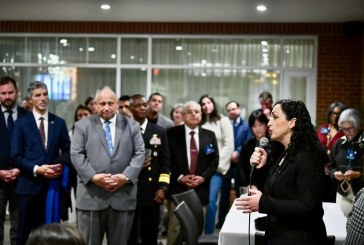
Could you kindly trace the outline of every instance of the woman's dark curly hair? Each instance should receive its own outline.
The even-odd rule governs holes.
[[[213,109],[210,115],[208,116],[210,121],[215,122],[221,119],[221,117],[218,112],[217,109],[216,103],[214,99],[210,96],[206,94],[201,96],[198,103],[200,104],[202,110],[202,104],[203,99],[208,98],[212,103],[214,108]],[[202,119],[200,124],[202,125],[203,124],[207,121],[207,115],[202,111]]]
[[[308,111],[305,105],[302,101],[296,100],[280,100],[275,103],[273,107],[280,105],[282,110],[285,115],[287,120],[296,119],[295,125],[292,130],[293,130],[288,148],[286,152],[286,156],[290,161],[294,161],[294,156],[302,149],[308,149],[316,152],[320,159],[324,162],[327,160],[327,156],[320,143],[313,125]],[[271,152],[273,155],[281,154],[282,150],[282,145],[278,142],[273,141],[272,144]]]

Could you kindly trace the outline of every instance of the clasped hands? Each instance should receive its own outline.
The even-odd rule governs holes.
[[[92,182],[98,186],[106,190],[106,191],[113,192],[117,190],[121,187],[125,185],[128,181],[126,176],[122,174],[116,174],[112,175],[111,173],[100,173],[96,174],[92,177],[91,182]]]
[[[334,174],[335,179],[337,179],[339,181],[350,180],[358,178],[361,176],[361,172],[359,171],[348,170],[344,173],[343,173],[340,171],[335,171]]]
[[[0,179],[4,181],[5,182],[10,182],[16,180],[19,175],[20,171],[19,169],[15,168],[7,170],[0,170]]]
[[[56,178],[60,176],[62,174],[63,168],[62,164],[58,163],[56,164],[51,164],[53,165],[48,164],[44,164],[40,166],[36,169],[36,174],[38,174],[42,175],[47,178]]]
[[[196,175],[185,175],[178,181],[181,183],[185,185],[189,188],[193,188],[192,189],[197,187],[205,181],[203,177]]]

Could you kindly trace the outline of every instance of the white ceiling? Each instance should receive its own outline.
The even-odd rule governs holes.
[[[111,9],[103,12],[100,8],[102,0],[0,0],[0,20],[47,20],[58,21],[62,20],[71,21],[134,21],[157,22],[337,22],[364,21],[364,0],[252,0],[107,0],[111,5]],[[255,10],[257,3],[265,3],[268,9],[265,13],[259,13]]]

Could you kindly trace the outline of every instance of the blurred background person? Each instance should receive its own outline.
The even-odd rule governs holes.
[[[76,109],[74,115],[74,123],[76,123],[78,121],[91,115],[92,113],[91,109],[87,106],[82,104],[79,104]],[[75,125],[73,124],[72,128],[69,132],[69,136],[72,137]]]
[[[132,114],[129,108],[130,108],[130,96],[128,95],[124,95],[120,97],[119,96],[118,103],[118,112],[121,114],[130,118],[132,118]]]
[[[29,96],[25,96],[27,97],[24,97],[21,103],[21,107],[26,110],[28,111],[32,111],[33,107],[33,105]]]
[[[171,109],[170,113],[170,117],[173,122],[174,126],[182,125],[184,123],[183,121],[183,117],[182,113],[183,109],[183,103],[177,103],[179,104],[175,104],[173,108]]]
[[[254,137],[248,140],[242,149],[240,155],[239,163],[240,175],[240,180],[241,186],[248,186],[250,181],[250,173],[252,167],[250,163],[250,158],[254,151],[255,147],[259,147],[260,140],[264,137],[270,139],[268,128],[268,119],[263,112],[258,110],[251,113],[248,120],[249,125],[252,130]],[[265,166],[258,171],[254,171],[251,182],[251,188],[254,188],[263,191],[265,181],[268,176],[269,172],[269,166]]]
[[[272,94],[271,93],[267,91],[263,91],[259,96],[259,101],[261,105],[261,108],[256,110],[260,110],[262,112],[266,115],[269,120],[271,116],[271,115],[273,100]]]
[[[338,123],[339,127],[341,128],[345,135],[335,143],[331,151],[331,163],[329,167],[331,173],[338,182],[337,189],[336,201],[346,216],[349,214],[352,209],[354,197],[360,189],[364,187],[363,173],[364,159],[364,135],[363,131],[360,127],[361,121],[359,112],[356,109],[350,108],[343,111],[340,116]]]
[[[318,245],[325,244],[327,237],[323,216],[324,212],[322,205],[323,178],[324,172],[323,164],[326,160],[327,156],[321,146],[314,128],[311,122],[311,118],[305,105],[302,101],[290,100],[279,100],[274,105],[268,125],[272,140],[268,152],[257,146],[250,160],[251,164],[257,165],[257,172],[264,164],[268,164],[271,170],[263,192],[255,189],[249,189],[250,194],[237,198],[235,202],[237,209],[247,213],[258,211],[267,214],[267,221],[265,233],[265,244],[290,244],[301,245],[314,244]]]
[[[239,187],[241,184],[239,183],[238,164],[240,156],[240,153],[244,144],[248,139],[252,138],[252,133],[248,123],[241,118],[241,111],[240,104],[235,101],[229,101],[225,106],[226,112],[227,110],[227,115],[233,127],[234,137],[234,150],[231,156],[230,168],[224,177],[221,190],[221,194],[219,204],[219,209],[218,220],[216,228],[221,228],[223,224],[230,207],[230,194],[233,180],[234,184],[236,197],[234,199],[239,196]]]
[[[148,108],[147,115],[148,121],[162,127],[166,129],[170,128],[174,126],[172,121],[167,117],[161,114],[161,112],[163,105],[163,97],[160,93],[156,92],[149,96],[148,103]]]
[[[91,109],[92,113],[92,114],[96,113],[97,102],[96,101],[93,96],[88,96],[90,97],[87,97],[84,103],[87,106]]]
[[[87,244],[83,236],[77,228],[71,225],[54,223],[52,224],[44,225],[40,227],[33,231],[28,240],[26,245],[85,245]]]
[[[234,137],[233,128],[230,121],[228,117],[219,114],[217,108],[216,104],[214,99],[208,95],[202,95],[199,100],[200,105],[202,110],[202,119],[200,124],[202,128],[210,130],[215,133],[217,141],[219,152],[219,164],[217,169],[211,179],[210,184],[209,203],[206,211],[205,234],[212,234],[215,229],[215,225],[216,215],[218,207],[218,198],[224,177],[224,176],[228,171],[230,167],[230,163],[232,154],[234,150]]]
[[[344,134],[338,125],[338,122],[341,112],[346,109],[345,105],[342,103],[337,101],[330,104],[326,116],[326,123],[320,125],[317,131],[317,134],[322,146],[323,146],[327,153],[330,159],[331,155],[331,150],[335,142],[341,138]],[[325,164],[325,174],[324,180],[325,178],[324,197],[324,202],[336,202],[336,197],[337,183],[336,179],[332,178],[331,177],[328,170],[328,166],[329,162]]]

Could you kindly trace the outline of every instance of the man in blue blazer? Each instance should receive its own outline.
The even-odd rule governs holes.
[[[16,245],[16,241],[17,231],[16,233],[18,210],[18,202],[15,189],[20,171],[14,165],[10,160],[10,149],[14,125],[14,121],[23,116],[28,112],[19,106],[17,104],[18,91],[16,81],[10,77],[2,77],[0,80],[0,101],[1,105],[0,118],[0,189],[0,244],[2,244],[4,239],[4,225],[6,213],[6,207],[9,203],[10,223],[10,239],[12,245]]]
[[[66,125],[64,120],[49,112],[47,108],[48,102],[48,92],[47,87],[44,83],[36,81],[31,83],[28,88],[29,95],[33,104],[33,111],[16,121],[11,149],[12,160],[20,170],[20,175],[16,189],[19,199],[19,207],[18,230],[17,245],[24,245],[31,231],[36,228],[46,223],[56,222],[60,222],[60,192],[62,180],[66,182],[67,173],[62,174],[64,169],[65,173],[68,168],[67,159],[69,158],[70,142]]]

